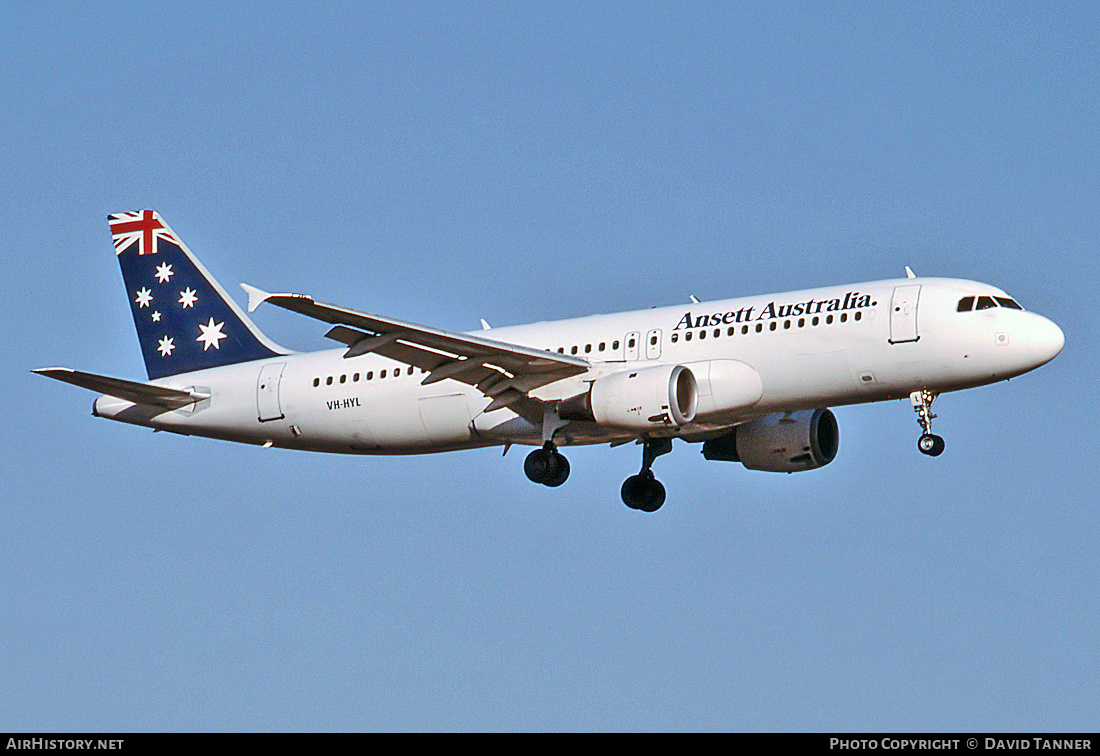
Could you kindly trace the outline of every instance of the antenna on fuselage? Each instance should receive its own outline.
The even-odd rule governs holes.
[[[916,275],[909,266],[905,266],[905,270],[907,278],[912,279],[917,277]]]

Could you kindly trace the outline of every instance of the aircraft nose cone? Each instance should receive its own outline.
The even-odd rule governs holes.
[[[1041,318],[1030,330],[1028,338],[1029,350],[1034,361],[1037,366],[1047,363],[1059,354],[1065,343],[1064,333],[1058,325],[1045,318]]]

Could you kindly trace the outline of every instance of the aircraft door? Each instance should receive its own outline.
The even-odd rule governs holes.
[[[890,326],[890,334],[889,343],[894,344],[919,341],[919,336],[917,324],[917,314],[919,297],[921,285],[901,285],[894,289],[891,305]]]
[[[625,361],[635,361],[639,360],[639,350],[640,332],[630,332],[624,337],[625,353]]]
[[[257,395],[258,417],[260,423],[284,418],[280,400],[280,387],[282,375],[286,362],[265,364],[261,369],[257,384]]]
[[[662,332],[659,328],[647,332],[646,343],[646,358],[651,360],[658,359],[661,355],[661,344]]]
[[[443,396],[421,398],[418,403],[420,417],[428,440],[435,444],[458,443],[467,441],[470,436],[471,415],[466,397],[463,393]]]

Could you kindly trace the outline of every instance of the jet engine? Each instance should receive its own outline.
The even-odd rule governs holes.
[[[721,461],[740,461],[747,469],[790,473],[822,467],[835,459],[839,445],[839,429],[834,415],[828,408],[788,413],[775,413],[738,426],[728,434],[705,442],[702,449],[705,459]]]
[[[596,379],[587,392],[563,401],[559,406],[558,413],[562,419],[595,422],[604,426],[643,430],[668,426],[679,427],[694,421],[699,399],[698,384],[692,371],[682,365],[660,365],[648,368],[618,372]]]

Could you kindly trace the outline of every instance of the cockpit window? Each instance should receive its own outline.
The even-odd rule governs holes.
[[[957,306],[957,312],[968,312],[973,309],[982,310],[1000,307],[1019,310],[1024,310],[1016,301],[1008,297],[994,296],[965,296],[960,299]]]

